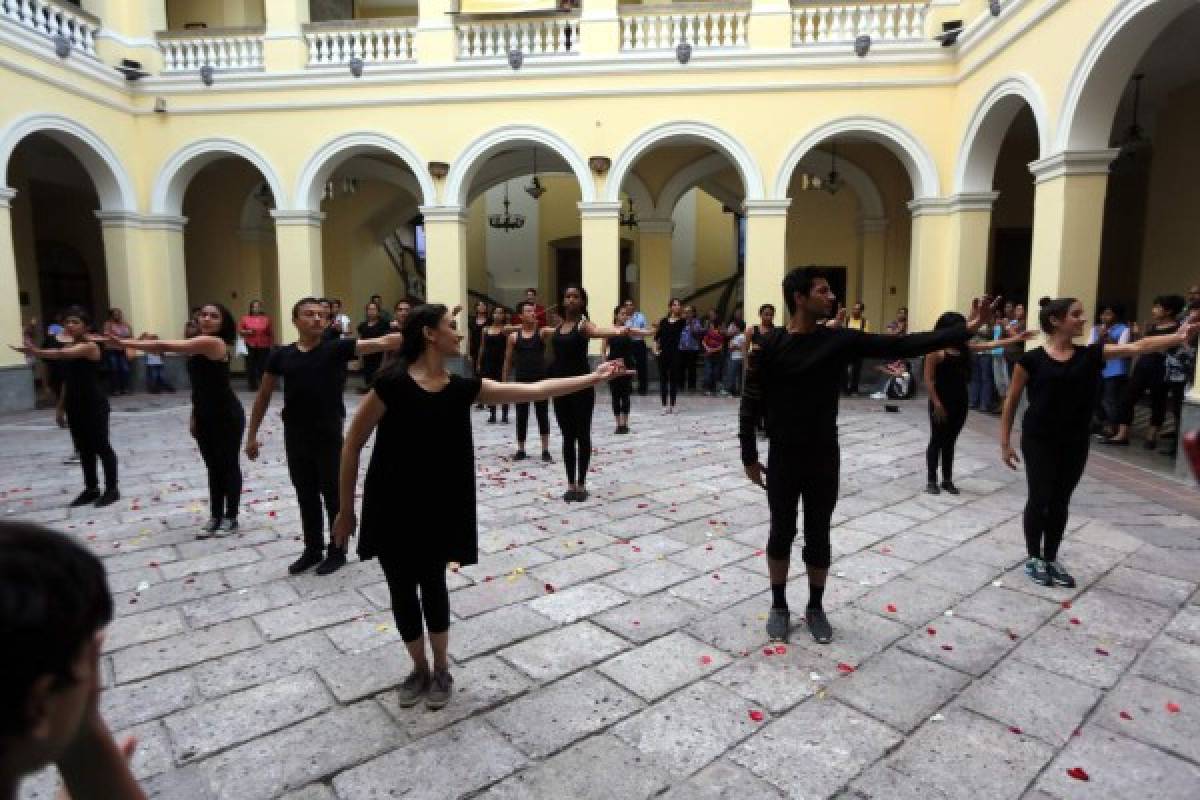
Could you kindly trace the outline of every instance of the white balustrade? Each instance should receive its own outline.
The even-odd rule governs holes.
[[[906,3],[873,3],[837,5],[807,5],[793,9],[793,45],[811,45],[853,42],[858,35],[870,35],[874,42],[905,42],[920,41],[926,38],[926,18],[930,2]]]
[[[164,62],[163,73],[175,73],[197,70],[206,65],[220,70],[253,70],[263,68],[263,33],[261,29],[224,31],[217,29],[192,32],[158,33],[158,45],[163,55]]]
[[[744,8],[710,9],[686,9],[676,4],[659,11],[622,12],[620,17],[621,37],[621,49],[627,51],[650,50],[672,50],[683,41],[697,48],[745,48],[747,44],[748,10]]]
[[[458,38],[458,58],[466,59],[506,57],[511,50],[518,50],[527,56],[563,55],[579,51],[580,29],[577,16],[557,15],[552,17],[499,20],[482,20],[460,23],[456,26]]]
[[[309,55],[308,66],[343,65],[357,57],[367,64],[412,61],[414,57],[415,20],[405,18],[396,20],[336,23],[322,23],[305,26],[305,37]]]
[[[62,36],[68,41],[73,49],[95,57],[95,37],[100,28],[100,21],[95,17],[71,5],[50,0],[0,0],[0,17],[45,37],[52,39]]]

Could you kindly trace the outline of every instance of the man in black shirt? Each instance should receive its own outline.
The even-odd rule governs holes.
[[[968,326],[912,335],[878,335],[819,323],[832,315],[836,299],[819,268],[794,268],[783,280],[783,291],[790,318],[787,328],[775,327],[750,354],[739,415],[739,436],[743,466],[750,480],[766,489],[771,516],[767,555],[772,597],[766,628],[771,639],[786,642],[791,622],[785,592],[792,546],[797,533],[797,504],[803,499],[804,527],[803,558],[807,568],[810,594],[804,617],[811,634],[821,644],[832,640],[832,630],[821,603],[830,561],[830,521],[838,494],[839,447],[836,422],[840,392],[849,362],[864,358],[908,358],[966,342],[968,330],[990,320],[991,305],[976,300]],[[754,424],[765,412],[769,447],[769,469],[759,462]]]
[[[374,339],[327,338],[328,323],[326,307],[322,300],[310,297],[299,300],[293,308],[292,318],[300,339],[271,353],[254,405],[244,451],[252,461],[259,453],[258,431],[271,400],[277,378],[284,378],[284,438],[289,474],[297,493],[304,539],[304,552],[288,569],[294,575],[318,564],[317,575],[330,574],[345,564],[345,551],[330,542],[326,555],[322,516],[322,497],[331,529],[338,510],[338,476],[345,410],[342,397],[348,362],[362,355],[398,349],[403,335],[390,334]]]

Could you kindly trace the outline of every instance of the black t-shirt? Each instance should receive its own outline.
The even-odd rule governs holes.
[[[311,350],[303,351],[294,343],[275,350],[269,358],[266,369],[268,373],[282,377],[284,385],[284,401],[283,418],[285,425],[320,430],[335,428],[340,431],[345,415],[342,395],[348,362],[355,359],[356,339],[323,339]]]
[[[1103,357],[1103,341],[1084,347],[1076,346],[1070,359],[1062,363],[1050,357],[1042,346],[1027,352],[1017,362],[1028,375],[1027,391],[1029,404],[1023,420],[1023,433],[1060,441],[1087,440],[1096,396],[1105,364]]]
[[[682,317],[674,319],[665,317],[660,320],[654,336],[659,345],[661,352],[668,354],[678,352],[685,321]]]

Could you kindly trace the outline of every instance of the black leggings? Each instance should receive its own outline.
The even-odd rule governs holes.
[[[99,411],[90,408],[67,412],[69,430],[73,444],[79,456],[86,489],[98,489],[98,481],[96,462],[98,457],[102,466],[105,480],[105,488],[115,490],[118,482],[118,466],[117,459],[109,441],[109,411],[106,409]]]
[[[797,506],[803,499],[804,544],[802,554],[804,564],[816,569],[827,569],[831,562],[830,530],[831,518],[838,496],[840,454],[836,445],[817,448],[788,446],[780,442],[771,446],[766,480],[770,520],[770,529],[767,551],[768,558],[778,561],[789,561],[794,540],[797,535]]]
[[[1044,439],[1026,434],[1021,439],[1021,449],[1024,457],[1028,487],[1028,499],[1024,510],[1023,523],[1029,557],[1055,561],[1067,525],[1070,499],[1083,473],[1088,455],[1088,443],[1086,439],[1074,442]]]
[[[527,438],[530,403],[519,403],[515,405],[516,415],[516,434],[518,443],[523,445]],[[539,434],[544,436],[549,434],[548,401],[542,400],[533,402]]]
[[[957,439],[965,423],[967,416],[967,406],[964,402],[945,406],[947,416],[944,421],[936,420],[933,413],[933,404],[929,403],[930,439],[926,452],[927,476],[930,483],[936,482],[938,464],[940,459],[943,481],[952,482],[954,452]]]
[[[341,428],[325,432],[285,426],[284,435],[288,471],[297,495],[297,502],[300,512],[305,550],[319,552],[324,551],[322,500],[331,531],[339,509],[338,478],[342,440]]]
[[[661,400],[663,407],[669,405],[673,407],[676,403],[677,392],[682,379],[682,357],[679,351],[664,350],[658,356],[659,383]]]
[[[209,488],[211,517],[222,517],[237,518],[242,484],[242,475],[240,467],[240,445],[245,426],[245,415],[242,406],[238,404],[214,416],[196,415],[195,438],[207,470]]]
[[[689,391],[695,391],[697,384],[697,374],[698,352],[689,350],[681,350],[680,353],[682,377],[680,384]]]
[[[446,580],[446,563],[416,561],[409,555],[402,553],[381,553],[379,559],[387,582],[397,629],[405,642],[413,642],[422,637],[422,613],[427,630],[432,634],[446,633],[450,623],[449,598]]]
[[[591,426],[595,400],[595,389],[589,388],[553,399],[553,406],[556,420],[563,438],[563,457],[568,483],[581,485],[585,483],[592,453]]]
[[[614,416],[625,416],[629,415],[631,407],[632,383],[632,377],[626,377],[612,380],[609,385]]]

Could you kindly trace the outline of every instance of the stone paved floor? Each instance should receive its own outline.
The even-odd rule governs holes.
[[[115,729],[139,735],[135,768],[154,798],[374,798],[378,797],[675,798],[1196,798],[1200,775],[1200,520],[1088,476],[1077,493],[1064,559],[1081,581],[1078,590],[1050,590],[1031,584],[1021,572],[1023,480],[998,465],[994,441],[969,428],[959,445],[960,498],[922,494],[925,419],[921,402],[890,416],[866,400],[844,404],[842,486],[833,539],[836,559],[827,597],[838,638],[829,646],[815,646],[801,627],[788,647],[764,647],[766,498],[743,478],[736,453],[733,401],[688,398],[679,417],[661,417],[645,401],[635,403],[634,437],[613,437],[605,393],[597,406],[592,502],[568,509],[561,501],[561,466],[508,463],[511,431],[476,418],[481,563],[450,575],[455,697],[443,712],[398,709],[393,689],[407,669],[377,563],[353,563],[332,577],[288,577],[286,567],[300,548],[277,422],[267,429],[265,459],[248,467],[242,530],[232,538],[198,541],[194,531],[204,515],[204,479],[179,400],[120,399],[111,425],[121,460],[123,501],[111,510],[69,513],[62,507],[78,487],[78,468],[58,466],[69,445],[44,414],[0,418],[0,509],[70,530],[105,558],[119,613],[107,636],[105,712]],[[44,774],[24,787],[25,798],[50,797],[54,776]],[[793,576],[793,608],[804,605],[804,577]]]

